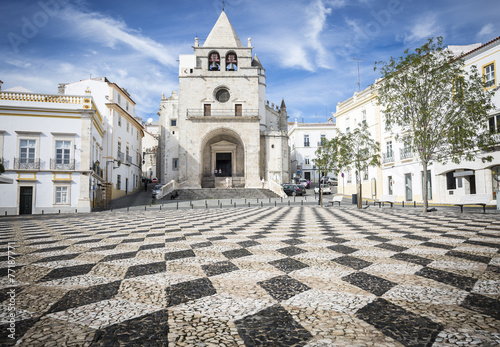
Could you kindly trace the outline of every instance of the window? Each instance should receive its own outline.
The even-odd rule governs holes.
[[[117,175],[117,178],[116,189],[119,190],[121,189],[121,175]]]
[[[178,158],[173,158],[172,161],[172,170],[177,171],[178,169]]]
[[[495,76],[495,69],[494,62],[483,67],[483,71],[484,77],[485,87],[488,88],[494,87],[496,85]]]
[[[393,156],[392,141],[388,141],[386,144],[387,153],[387,157],[390,158],[394,157]]]
[[[130,122],[126,121],[126,131],[129,132],[129,123]]]
[[[447,189],[449,190],[453,190],[457,188],[456,184],[456,180],[454,176],[454,171],[451,171],[446,174],[447,185]]]
[[[127,100],[126,105],[126,111],[129,111],[129,104]]]
[[[500,132],[500,115],[496,115],[489,118],[489,129],[491,133],[495,133]]]
[[[392,176],[388,176],[388,191],[389,195],[393,195],[393,181]]]
[[[304,147],[309,147],[310,145],[309,139],[309,135],[304,135]]]
[[[69,141],[56,141],[55,145],[56,149],[56,164],[70,164],[70,156],[71,142]]]
[[[226,58],[226,70],[229,71],[236,71],[237,69],[237,58],[236,54],[232,53],[229,53]]]
[[[220,103],[224,103],[228,101],[230,97],[230,94],[228,90],[224,88],[220,88],[216,93],[216,100],[220,102]]]
[[[362,123],[363,125],[367,125],[366,116],[366,110],[362,110]]]
[[[204,107],[204,116],[211,116],[211,105],[209,104],[205,104]]]
[[[218,53],[216,52],[212,52],[214,53],[210,53],[209,58],[209,71],[220,71],[220,57]]]
[[[117,147],[119,154],[121,151],[121,143],[122,142],[118,141]]]
[[[20,140],[20,162],[23,163],[33,163],[35,162],[36,140]]]
[[[127,162],[130,163],[131,163],[131,158],[129,154],[130,152],[129,153],[129,148],[130,147],[126,146],[126,157],[125,157]]]
[[[176,126],[177,120],[176,119],[172,119],[170,122],[170,126],[174,127],[177,126],[177,124]]]
[[[118,115],[118,126],[122,127],[121,126],[121,117],[122,116]]]
[[[55,203],[58,204],[66,204],[69,202],[68,195],[68,187],[66,186],[56,186],[55,189]]]
[[[306,165],[310,165],[310,159],[308,155],[307,157],[306,155],[304,164]]]
[[[242,104],[235,104],[235,116],[240,117],[242,116]]]
[[[121,102],[121,96],[118,92],[117,99],[117,103],[120,104]]]
[[[349,118],[346,118],[346,124],[345,122],[346,126],[346,134],[349,134],[350,130],[350,122]]]
[[[322,146],[324,146],[326,142],[326,135],[321,135],[321,139],[320,144]]]

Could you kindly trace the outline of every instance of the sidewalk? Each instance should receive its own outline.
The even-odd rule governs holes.
[[[153,184],[148,184],[148,188],[145,192],[144,187],[138,191],[130,193],[123,197],[118,198],[110,201],[108,205],[107,210],[125,208],[129,207],[138,206],[150,205],[152,202],[152,193],[151,189],[156,185]]]

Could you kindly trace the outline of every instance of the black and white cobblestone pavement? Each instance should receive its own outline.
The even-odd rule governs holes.
[[[317,206],[267,207],[105,212],[81,215],[55,216],[9,217],[0,219],[0,294],[2,323],[0,345],[41,346],[374,346],[403,346],[500,345],[500,215],[447,213],[423,215],[414,210],[386,209],[321,208]]]

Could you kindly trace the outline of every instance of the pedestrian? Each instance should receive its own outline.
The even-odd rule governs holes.
[[[262,189],[264,189],[264,186],[265,182],[264,177],[261,181],[262,185]]]
[[[214,176],[217,176],[218,171],[219,170],[215,169],[214,174]]]
[[[226,179],[227,188],[229,188],[229,179],[227,176],[226,178],[225,181]]]
[[[146,178],[145,183],[145,191],[147,191],[148,181]]]
[[[220,176],[222,174],[222,170],[220,168],[218,172],[219,174]]]

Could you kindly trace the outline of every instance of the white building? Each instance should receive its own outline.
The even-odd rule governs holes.
[[[318,168],[314,165],[314,159],[316,159],[316,151],[326,140],[330,140],[336,136],[336,125],[331,118],[327,123],[301,123],[296,121],[293,123],[289,123],[288,132],[291,163],[291,177],[298,177],[303,178],[312,182],[319,182],[320,176],[334,176],[335,172],[319,172]]]
[[[377,197],[383,194],[396,195],[396,201],[419,202],[423,201],[423,191],[424,187],[422,166],[412,149],[403,143],[395,140],[395,136],[402,130],[394,127],[391,131],[385,130],[385,125],[380,109],[375,100],[376,92],[369,87],[359,93],[355,93],[353,97],[337,105],[337,125],[340,131],[345,132],[366,119],[368,125],[375,140],[379,141],[381,145],[381,158],[382,166],[378,168],[370,168],[363,182],[363,197]],[[496,199],[496,190],[500,188],[496,179],[500,179],[500,152],[498,148],[486,154],[493,156],[493,161],[484,163],[480,160],[472,161],[463,161],[459,164],[454,164],[450,162],[445,165],[434,163],[428,167],[428,174],[429,180],[427,186],[429,202],[438,203],[458,203],[462,196],[469,194],[490,194],[492,199]],[[464,69],[469,69],[474,64],[483,75],[488,89],[496,91],[493,100],[495,108],[491,113],[489,124],[491,131],[498,132],[500,128],[500,94],[498,90],[499,83],[496,74],[496,62],[500,61],[500,37],[483,45],[451,46],[450,50],[456,54],[465,53],[460,56],[464,59]],[[348,195],[356,192],[354,174],[346,172],[347,184],[344,189]],[[339,177],[339,192],[341,185],[341,177]]]
[[[102,159],[103,138],[104,130],[103,120],[90,95],[73,96],[69,95],[57,95],[0,91],[0,157],[6,170],[2,177],[12,180],[14,184],[4,184],[0,186],[0,211],[1,215],[25,214],[89,212],[101,199],[101,188],[103,184],[102,170],[92,164]]]
[[[373,139],[381,144],[380,112],[380,108],[376,101],[376,92],[369,87],[364,90],[359,92],[355,92],[351,98],[337,104],[335,116],[337,127],[344,134],[348,133],[361,124],[366,124]],[[362,196],[365,198],[374,198],[382,193],[382,173],[379,167],[369,167],[367,171],[362,174]],[[348,170],[343,169],[338,176],[338,192],[344,194],[357,194],[357,177],[354,169]]]
[[[142,123],[135,118],[135,103],[127,91],[116,84],[111,82],[106,77],[83,80],[73,83],[67,83],[59,84],[59,94],[80,94],[88,91],[95,101],[96,106],[103,118],[104,126],[104,142],[102,159],[97,163],[105,172],[105,179],[108,183],[106,193],[106,200],[114,199],[140,189],[142,174],[142,139],[144,135]]]
[[[482,160],[468,161],[463,161],[459,164],[449,163],[445,165],[435,164],[433,166],[435,181],[437,182],[436,197],[437,201],[447,203],[454,203],[460,200],[461,196],[472,194],[490,194],[492,199],[496,199],[496,191],[500,189],[500,151],[498,147],[493,151],[485,154],[494,156],[492,162],[483,162]],[[495,91],[492,101],[495,106],[490,113],[489,126],[491,131],[496,133],[500,132],[500,96],[497,69],[500,62],[500,37],[497,38],[483,45],[480,45],[461,56],[464,61],[464,70],[469,71],[472,65],[476,66],[478,70],[482,73],[487,89]]]
[[[265,71],[258,58],[252,52],[253,48],[249,39],[246,48],[240,40],[224,11],[222,13],[202,46],[195,38],[194,54],[179,56],[179,93],[174,91],[169,97],[162,96],[159,113],[161,129],[161,143],[160,147],[161,166],[159,179],[163,182],[177,181],[181,187],[205,188],[225,187],[227,177],[232,187],[260,188],[262,179],[276,183],[289,181],[289,155],[287,129],[287,115],[284,101],[280,107],[265,101],[266,81]]]

